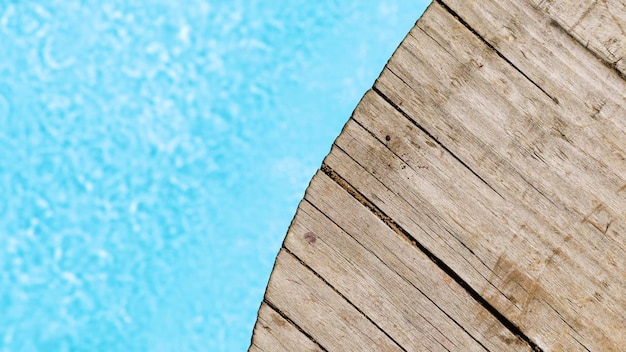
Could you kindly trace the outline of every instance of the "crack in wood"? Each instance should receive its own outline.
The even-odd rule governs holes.
[[[292,325],[301,333],[309,339],[323,351],[328,352],[328,350],[323,346],[312,336],[296,323],[280,309],[270,301],[264,297],[263,302],[272,309],[284,319]],[[255,334],[252,335],[252,341],[256,340],[255,339]]]
[[[413,244],[431,260],[436,265],[460,286],[476,301],[491,314],[504,326],[515,335],[528,344],[532,350],[541,352],[544,350],[531,339],[514,323],[507,318],[476,291],[451,268],[444,262],[428,249],[420,243],[409,233],[379,208],[370,201],[361,193],[353,187],[342,177],[326,164],[322,164],[321,171],[323,172],[379,218],[390,228]]]
[[[614,62],[609,61],[603,57],[597,52],[590,48],[589,41],[583,43],[583,39],[578,37],[574,35],[569,31],[560,23],[556,19],[551,19],[549,24],[553,27],[558,29],[574,41],[583,47],[605,66],[609,68],[621,78],[626,81],[626,73],[620,71],[617,65],[622,58]]]
[[[397,269],[392,266],[386,266],[405,282],[413,287],[449,319],[453,322],[470,337],[487,351],[489,350],[486,346],[469,332],[467,329],[443,309],[429,296],[401,273],[397,271]],[[384,264],[384,260],[380,257],[374,251],[363,244],[346,229],[339,224],[333,219],[328,216],[323,210],[318,208],[314,203],[306,199],[305,200],[308,204],[315,209],[327,219],[343,231],[362,247]],[[422,318],[450,342],[454,344],[454,342],[448,339],[448,336],[436,326],[426,317],[419,313],[418,313]],[[449,349],[442,344],[439,340],[435,339],[438,344],[447,350]],[[383,223],[389,227],[387,223],[383,221]],[[336,183],[338,181],[330,179]],[[349,195],[356,199],[354,195]],[[366,207],[367,210],[372,211],[372,210]],[[364,204],[359,201],[362,206]],[[376,217],[380,220],[379,216]],[[397,234],[394,230],[393,232]]]
[[[428,131],[422,126],[413,119],[403,110],[388,97],[377,88],[375,86],[371,89],[379,95],[389,104],[397,111],[410,121],[419,129],[434,141],[438,145],[444,150],[448,153],[457,161],[487,186],[494,192],[503,199],[505,199],[501,194],[482,177],[475,171],[471,168],[462,160],[454,153],[444,145],[435,137]]]
[[[446,4],[441,0],[436,0],[434,1],[440,5],[454,17],[464,26],[472,33],[483,42],[486,46],[492,50],[501,58],[517,71],[530,82],[554,102],[555,104],[560,105],[560,102],[557,97],[549,93],[533,80],[519,68],[514,64],[498,50],[494,46],[478,33],[459,15]]]
[[[332,285],[323,277],[299,257],[287,248],[283,246],[282,249],[287,253],[297,260],[298,262],[312,273],[325,284],[330,288],[344,300],[364,317],[373,325],[378,329],[388,338],[395,344],[403,351],[407,352],[407,350],[402,346],[392,337],[358,307],[343,294]]]

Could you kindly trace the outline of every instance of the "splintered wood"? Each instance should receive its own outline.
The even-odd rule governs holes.
[[[626,351],[626,75],[626,2],[615,0],[473,0],[440,0],[433,2],[395,52],[370,91],[366,93],[309,185],[278,255],[253,334],[250,351]]]

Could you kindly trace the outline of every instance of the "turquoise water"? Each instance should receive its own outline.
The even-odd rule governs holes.
[[[0,0],[0,351],[242,351],[248,347],[255,318],[277,252],[306,185],[363,93],[368,89],[397,45],[425,8],[425,1],[242,1],[190,0],[186,1]]]

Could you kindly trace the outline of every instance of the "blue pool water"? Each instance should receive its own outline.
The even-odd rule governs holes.
[[[368,89],[397,45],[425,8],[427,2],[403,0],[360,1],[148,0],[140,1],[118,0],[0,0],[0,351],[242,351],[248,347],[255,318],[277,252],[306,185],[363,93]]]

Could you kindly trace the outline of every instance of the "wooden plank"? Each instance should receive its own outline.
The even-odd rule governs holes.
[[[512,64],[518,70],[541,89],[557,100],[559,104],[547,104],[545,115],[558,115],[553,133],[558,132],[570,145],[589,157],[595,159],[624,178],[626,174],[626,152],[623,145],[613,142],[626,139],[626,120],[613,118],[626,113],[625,95],[617,92],[626,92],[626,82],[597,60],[574,40],[552,25],[552,19],[535,9],[524,1],[497,1],[469,2],[458,0],[444,0],[453,11],[462,11],[462,20]],[[418,24],[419,28],[425,31],[438,43],[457,55],[462,62],[474,59],[461,52],[456,52],[459,43],[446,35],[439,23],[431,21],[427,17]]]
[[[626,3],[619,0],[608,0],[606,1],[596,1],[590,9],[581,19],[573,29],[574,33],[579,37],[582,43],[587,43],[587,47],[591,50],[595,52],[609,64],[612,65],[626,78]]]
[[[565,28],[570,28],[576,25],[585,14],[594,4],[598,0],[531,0],[530,3],[534,6],[542,10],[556,20],[563,24]]]
[[[555,133],[542,125],[567,126],[570,122],[557,120],[561,114],[551,111],[549,100],[540,106],[542,95],[536,88],[533,96],[532,83],[521,81],[529,88],[515,89],[512,81],[502,87],[496,82],[507,82],[506,78],[515,76],[515,70],[496,72],[500,77],[494,78],[494,71],[476,74],[476,80],[462,89],[446,89],[439,86],[439,94],[443,99],[432,99],[435,95],[423,88],[451,78],[436,74],[421,60],[412,60],[412,56],[399,50],[390,64],[390,68],[400,73],[400,77],[384,72],[377,84],[378,88],[387,92],[391,99],[406,105],[405,109],[455,153],[468,163],[480,169],[484,163],[491,163],[483,168],[490,171],[484,177],[489,178],[491,173],[511,164],[507,159],[518,163],[512,165],[506,174],[527,172],[519,178],[519,185],[515,193],[519,193],[528,187],[528,180],[536,179],[533,185],[543,196],[531,199],[534,207],[543,202],[549,207],[551,202],[575,211],[556,214],[570,217],[557,217],[557,224],[565,227],[593,212],[598,205],[607,203],[611,205],[618,221],[625,194],[619,191],[624,186],[624,160],[615,160],[609,167],[600,161],[612,159],[610,148],[602,147],[604,140],[593,134],[586,142],[581,140],[578,144],[591,149],[600,148],[596,159],[581,154],[571,142],[551,140]],[[428,110],[428,104],[424,108],[424,98],[432,105],[442,106],[451,121],[443,121],[421,118],[423,110]],[[467,101],[464,96],[470,90],[485,90],[483,96],[496,97],[496,102],[480,102],[478,106],[484,111],[476,111],[476,104]],[[498,126],[481,135],[480,128],[489,129],[495,122],[483,118],[468,125],[467,120],[455,116],[485,116],[501,118],[505,126],[515,126],[504,129]],[[455,59],[461,62],[457,67],[481,60],[498,61],[497,55],[491,53],[491,57],[468,57]],[[490,113],[484,108],[492,103],[501,105],[507,101],[517,99],[516,106],[511,105],[495,108]],[[572,181],[576,181],[582,190],[591,189],[591,193],[577,192],[561,192],[570,188]],[[616,136],[610,146],[617,145],[617,149],[624,149],[623,139]],[[497,144],[498,139],[511,137],[511,142],[506,146]],[[504,98],[498,98],[495,93],[499,91],[513,92]],[[393,91],[384,82],[392,83],[394,79],[398,83]],[[440,62],[451,59],[442,56],[429,59]],[[459,67],[437,69],[444,72],[459,70]],[[614,239],[623,249],[623,240],[618,236]],[[412,85],[401,92],[403,81]],[[442,113],[434,110],[426,111],[426,115]],[[458,139],[467,139],[464,146],[458,143]],[[429,16],[424,16],[419,24],[427,22]],[[574,196],[574,199],[559,199],[563,196]],[[418,45],[407,38],[408,45]],[[525,158],[509,158],[519,154]],[[493,186],[499,187],[497,177]],[[553,151],[545,150],[545,146],[551,147]],[[510,187],[510,178],[504,186]],[[510,147],[517,147],[513,154]],[[490,65],[481,64],[488,70]],[[593,172],[603,175],[598,178]],[[476,133],[467,132],[473,128]],[[594,130],[593,125],[586,130]],[[490,50],[483,48],[488,55]],[[520,93],[527,96],[518,97]],[[526,145],[517,146],[520,142]],[[458,100],[444,98],[453,97]]]
[[[516,337],[425,255],[404,238],[390,228],[323,173],[318,173],[312,181],[285,240],[285,247],[309,265],[327,281],[385,331],[406,350],[501,350],[530,350],[528,344]],[[306,235],[315,234],[316,241],[312,243]]]
[[[423,121],[425,128],[443,138],[442,143],[452,148],[455,142],[450,139],[473,138],[467,142],[475,144],[477,148],[460,150],[469,158],[495,159],[497,155],[484,155],[492,152],[499,153],[513,168],[512,172],[523,172],[522,176],[527,180],[533,176],[539,183],[534,185],[550,198],[550,202],[559,202],[562,206],[573,204],[577,206],[577,217],[589,213],[596,205],[595,200],[610,204],[614,210],[620,208],[626,198],[615,191],[625,184],[623,156],[616,157],[610,167],[602,162],[613,157],[607,147],[593,136],[572,143],[570,137],[584,136],[584,128],[571,128],[571,122],[564,120],[560,111],[555,111],[553,102],[527,79],[504,61],[467,29],[438,6],[433,5],[419,23],[437,24],[439,28],[455,25],[453,32],[441,29],[437,34],[424,32],[418,28],[408,37],[387,67],[410,87],[402,92],[384,84],[389,79],[394,79],[393,74],[383,73],[375,86],[391,98],[398,97],[398,102],[417,99],[405,107],[410,115],[421,115],[423,99],[435,106],[441,106],[446,116],[445,120]],[[562,200],[557,185],[564,184],[564,179],[584,186],[591,181],[595,194],[564,194],[576,197],[576,201]],[[592,151],[597,150],[595,159],[584,154],[573,144],[583,144]],[[438,42],[430,39],[434,35],[452,37],[438,48]],[[609,135],[619,151],[625,149],[618,135]],[[433,46],[427,51],[419,48],[425,45]],[[595,175],[600,169],[603,175],[600,179]],[[481,119],[471,120],[466,116],[475,116]],[[505,144],[499,142],[503,139],[511,142]],[[594,126],[584,126],[591,131]]]
[[[268,306],[262,307],[250,350],[300,350],[300,346],[280,344],[284,339],[322,350],[530,350],[622,350],[626,343],[626,122],[626,82],[623,69],[625,4],[617,0],[574,2],[570,0],[486,1],[435,0],[402,43],[371,90],[363,98],[307,190],[278,257],[266,295]]]
[[[519,127],[489,131],[500,137],[513,134],[511,147],[518,143],[525,143],[519,151],[527,156],[511,171],[530,170],[523,180],[529,180],[540,167],[547,172],[536,178],[540,181],[553,171],[561,171],[557,178],[552,178],[540,191],[567,194],[559,191],[565,180],[572,182],[572,175],[577,176],[581,189],[592,188],[592,194],[583,194],[575,200],[565,200],[559,205],[568,206],[587,203],[586,207],[577,207],[570,214],[575,218],[564,218],[560,226],[566,227],[575,220],[583,218],[599,205],[606,203],[612,204],[612,212],[618,214],[626,198],[626,193],[617,191],[626,183],[626,170],[624,120],[613,118],[626,113],[624,96],[611,101],[611,92],[626,91],[626,82],[611,75],[606,80],[604,75],[609,72],[589,56],[590,64],[579,69],[577,65],[581,62],[581,53],[571,54],[570,50],[556,51],[547,56],[545,51],[537,52],[531,48],[558,47],[558,45],[534,40],[542,36],[536,33],[531,35],[521,30],[508,33],[520,42],[513,46],[495,44],[517,65],[530,72],[531,80],[524,82],[523,73],[516,72],[514,68],[508,67],[508,72],[497,55],[484,46],[480,48],[479,38],[475,38],[476,45],[471,49],[466,48],[465,38],[446,36],[446,26],[453,25],[434,16],[425,16],[411,33],[422,31],[449,52],[455,54],[454,59],[466,66],[479,61],[482,67],[476,72],[477,80],[462,89],[446,91],[446,95],[455,94],[459,96],[480,82],[485,95],[492,96],[499,91],[511,92],[506,97],[494,100],[514,100],[518,105],[505,107],[504,125]],[[492,14],[507,12],[488,1],[482,2],[483,8],[449,0],[452,5],[463,9],[467,18],[485,32],[495,31],[513,19],[503,15],[496,17]],[[559,77],[576,77],[573,71],[582,71],[595,65],[595,71],[584,72],[591,78],[580,85],[573,85],[567,80],[554,78],[547,81],[549,91],[559,91],[559,96],[572,97],[576,99],[561,98],[559,104],[551,103],[533,84],[535,77],[549,76],[551,71],[559,72]],[[603,113],[598,113],[598,109],[587,106],[584,102],[593,96],[607,96],[603,104],[611,106]],[[514,19],[524,17],[530,9],[515,11],[512,4],[509,9]],[[526,84],[527,90],[513,88],[518,81],[506,78],[516,75]],[[416,77],[423,81],[425,76],[423,72],[412,77],[405,71],[399,78],[416,81]],[[594,181],[609,178],[608,183],[588,185],[589,181]],[[456,142],[447,140],[445,135],[437,134],[444,139],[444,144],[454,147]],[[500,64],[501,68],[495,72],[485,62]],[[468,50],[483,50],[484,56],[478,57]],[[542,28],[550,26],[530,23],[531,28]],[[436,100],[435,104],[452,105],[444,100]],[[562,66],[557,58],[570,58]],[[412,45],[414,51],[416,43],[408,38],[407,45]],[[501,147],[505,159],[510,150]],[[477,13],[491,8],[491,14]],[[442,11],[440,7],[434,5],[432,11]],[[623,239],[615,237],[623,249]],[[466,114],[465,110],[458,109],[457,114]],[[433,83],[444,78],[432,77]],[[577,92],[583,91],[584,95],[576,97]],[[476,126],[490,121],[481,120]],[[483,143],[479,149],[489,148]],[[555,33],[542,33],[546,37]],[[415,60],[405,65],[415,65]],[[543,63],[540,57],[548,57]],[[464,132],[461,127],[454,131]],[[579,175],[585,169],[587,174]],[[499,113],[496,108],[492,115]],[[523,151],[533,151],[532,155]],[[523,167],[532,164],[533,168]],[[493,156],[484,159],[493,160]],[[542,197],[533,201],[542,201]],[[500,33],[504,38],[507,33]],[[399,72],[403,71],[394,67]]]
[[[248,352],[265,352],[264,350],[259,347],[255,344],[251,344],[251,345],[248,350]]]
[[[358,164],[333,150],[326,161],[331,167],[346,175],[350,182],[370,197],[395,219],[447,261],[458,272],[464,272],[469,282],[475,284],[480,293],[493,284],[501,290],[494,293],[489,292],[485,295],[504,312],[512,306],[518,308],[510,316],[524,327],[537,321],[528,317],[529,311],[536,311],[547,316],[554,331],[542,331],[543,323],[529,328],[539,338],[547,336],[547,346],[565,346],[561,335],[571,329],[562,320],[561,315],[578,320],[575,310],[560,307],[552,296],[545,299],[543,290],[576,292],[578,285],[590,287],[599,284],[587,282],[580,278],[565,283],[549,281],[560,276],[569,276],[565,269],[551,267],[554,260],[568,262],[568,269],[581,270],[578,259],[570,256],[569,247],[577,248],[577,239],[559,237],[550,241],[541,233],[553,231],[547,220],[543,223],[531,221],[535,215],[516,211],[517,205],[503,203],[495,196],[496,203],[476,204],[475,200],[488,200],[487,193],[492,191],[452,157],[447,155],[425,134],[420,141],[408,120],[395,115],[391,111],[378,109],[370,102],[371,94],[362,101],[353,118],[365,125],[369,119],[363,116],[369,114],[371,123],[389,124],[385,127],[370,127],[377,136],[378,142],[352,122],[348,124],[337,142],[338,146],[352,155]],[[572,335],[569,348],[580,348],[575,332],[569,331]],[[623,268],[620,252],[610,251],[610,245],[608,250]],[[583,265],[597,269],[599,263],[589,263],[583,255]],[[438,236],[442,229],[455,236],[447,239]],[[379,145],[388,137],[387,145],[393,152],[382,150]],[[380,186],[375,184],[368,172],[381,179]],[[484,188],[478,196],[467,193],[480,187]],[[447,209],[455,217],[439,213],[436,209]],[[522,288],[530,284],[535,292],[530,293]],[[616,293],[624,292],[619,280],[618,287]],[[428,209],[427,214],[420,214],[418,209]],[[369,169],[360,171],[358,163]],[[500,214],[495,218],[489,213],[497,213],[500,208]],[[542,309],[526,305],[543,305]],[[405,126],[393,121],[405,121]],[[500,292],[504,297],[492,297]],[[393,155],[401,156],[407,163],[399,159]],[[404,136],[397,131],[407,131]],[[487,277],[489,282],[480,284]],[[486,219],[482,223],[475,218]],[[588,311],[589,319],[595,319]],[[440,160],[449,161],[442,165]],[[554,312],[554,306],[561,309]],[[412,188],[420,188],[418,193]],[[463,219],[454,221],[454,217]],[[432,184],[439,181],[441,185]]]
[[[422,118],[423,114],[419,110],[424,110],[423,101],[421,101],[417,104],[407,104],[407,97],[413,94],[415,99],[424,99],[424,97],[438,96],[434,94],[425,94],[424,90],[426,85],[436,86],[437,82],[446,82],[450,80],[450,77],[435,76],[431,73],[426,72],[428,68],[421,70],[422,67],[426,67],[423,62],[437,63],[441,62],[445,65],[452,60],[450,58],[440,57],[436,59],[431,58],[417,62],[415,61],[411,62],[411,55],[406,55],[407,62],[404,63],[405,67],[413,69],[412,73],[410,69],[402,72],[402,62],[395,66],[393,62],[390,65],[391,69],[401,73],[399,79],[395,82],[402,85],[402,82],[419,82],[417,87],[412,86],[410,89],[403,92],[399,92],[398,85],[393,86],[397,90],[387,89],[388,94],[403,97],[396,101],[400,106],[403,102],[407,110],[413,109],[410,114],[416,116],[423,125],[430,124],[427,129],[432,131],[447,146],[455,152],[461,154],[463,159],[477,170],[486,170],[481,174],[489,179],[491,174],[498,173],[502,166],[507,166],[507,149],[510,154],[514,155],[516,159],[522,161],[518,164],[510,168],[507,173],[513,175],[517,172],[528,171],[526,175],[516,182],[516,187],[523,186],[523,180],[530,179],[534,184],[530,184],[535,188],[541,188],[540,194],[546,194],[546,192],[553,192],[543,201],[550,211],[549,203],[544,202],[548,200],[553,203],[555,199],[559,201],[559,206],[554,208],[577,206],[584,203],[578,203],[575,199],[586,201],[588,207],[586,210],[572,213],[573,218],[568,221],[562,221],[569,219],[560,215],[567,215],[567,213],[558,212],[554,212],[556,223],[566,230],[572,224],[576,224],[576,218],[583,219],[585,211],[592,211],[592,208],[596,202],[601,204],[605,201],[611,202],[619,214],[620,205],[625,203],[620,198],[621,195],[617,191],[617,197],[613,198],[611,193],[616,191],[608,191],[612,186],[614,190],[621,188],[619,180],[605,190],[608,199],[598,202],[596,197],[598,194],[595,188],[584,184],[585,181],[579,183],[582,190],[590,190],[586,195],[584,191],[577,190],[573,190],[570,183],[577,180],[573,180],[566,172],[558,177],[551,176],[552,171],[558,171],[563,169],[562,165],[541,165],[549,161],[557,160],[546,158],[544,153],[541,163],[537,163],[531,158],[522,159],[517,156],[522,154],[518,152],[510,153],[515,144],[509,143],[505,146],[497,145],[498,139],[503,139],[509,141],[514,138],[502,137],[507,135],[506,131],[494,129],[490,131],[489,121],[485,121],[481,116],[498,117],[505,117],[510,116],[511,123],[524,120],[525,116],[514,109],[506,110],[506,113],[499,116],[498,110],[502,104],[495,102],[484,103],[480,102],[483,106],[489,106],[489,109],[485,109],[477,111],[475,102],[477,93],[481,98],[488,97],[499,97],[498,90],[507,92],[506,98],[511,99],[513,93],[520,95],[519,89],[511,91],[510,88],[516,85],[524,87],[523,82],[519,82],[504,88],[509,88],[509,90],[496,87],[490,91],[485,83],[479,80],[466,78],[461,75],[455,74],[450,74],[450,76],[465,78],[467,81],[462,82],[458,79],[455,83],[467,84],[465,91],[454,90],[454,88],[447,90],[441,87],[436,88],[444,90],[436,93],[445,98],[434,103],[438,106],[442,106],[446,116],[463,116],[466,118],[452,121],[447,120],[447,125],[437,125],[442,119]],[[602,250],[594,248],[595,238],[586,242],[591,245],[592,253],[584,253],[580,257],[584,259],[595,258],[601,258]],[[474,55],[473,60],[478,63],[477,67],[483,66],[488,69],[494,61],[494,58],[484,57],[488,55]],[[484,154],[477,160],[471,152],[487,150],[491,151],[496,148],[501,147],[500,155],[484,157]],[[467,53],[480,52],[480,48],[468,48],[464,51],[453,47],[446,51],[449,53]],[[549,140],[541,144],[535,139],[531,139],[531,143],[527,143],[527,148],[531,148],[535,145],[549,145],[553,142]],[[520,110],[525,108],[529,105],[522,100],[510,106],[517,106]],[[430,22],[437,23],[443,23],[442,27],[450,28],[451,24],[443,22],[440,17]],[[580,180],[596,180],[599,178],[591,174],[580,178]],[[458,72],[458,69],[450,68],[440,68],[438,72]],[[616,297],[623,297],[623,285],[618,285]],[[472,93],[467,91],[471,89],[475,95],[469,95],[475,99],[462,100],[465,96]],[[618,235],[615,239],[618,245],[623,244],[623,238]],[[536,97],[530,97],[529,101],[534,102],[541,101],[541,96]],[[396,63],[402,60],[401,52],[395,54]],[[494,179],[489,180],[489,182],[496,182],[494,187],[498,188],[497,180],[503,175],[499,175]],[[544,115],[537,110],[528,114],[531,116],[535,115],[540,116]],[[605,177],[605,175],[598,170],[604,171],[605,168],[597,167],[595,172]],[[457,61],[461,61],[458,66],[471,64],[460,59],[456,56]],[[394,76],[384,74],[379,81],[384,83],[386,78]],[[575,163],[572,163],[569,167],[579,166],[580,157]],[[452,97],[452,100],[457,99],[461,100],[450,103],[445,97]],[[466,41],[456,40],[460,43],[464,43],[471,42],[471,38],[467,37]],[[620,247],[616,256],[620,258],[623,247]],[[597,243],[603,243],[607,239],[601,237]],[[541,126],[541,123],[533,123],[528,126]],[[479,126],[487,132],[482,133],[476,127]],[[488,167],[484,167],[485,160],[491,163]],[[588,249],[583,245],[578,249],[583,251]],[[453,31],[449,31],[457,34],[462,33],[462,30]],[[506,182],[501,185],[506,187],[500,191],[506,191],[507,186]],[[568,195],[570,199],[560,199],[564,195]],[[421,93],[411,92],[411,90],[416,90],[421,89]],[[468,127],[468,120],[474,124],[474,129],[470,124]],[[480,75],[471,73],[466,76],[478,76]],[[542,199],[540,197],[537,204],[541,204]],[[510,126],[510,123],[504,123],[503,126]],[[448,138],[447,134],[451,134],[453,138]],[[582,269],[588,269],[588,266],[582,266]],[[489,53],[487,49],[483,48],[485,53]],[[596,267],[601,264],[596,264],[590,267]],[[514,73],[506,75],[514,77]],[[532,92],[532,87],[528,87],[529,91]],[[546,180],[545,187],[541,184]],[[521,192],[525,191],[523,187],[519,191]],[[510,192],[514,197],[516,192]],[[582,236],[583,239],[588,239],[586,236]],[[622,304],[622,301],[618,299],[619,304]],[[512,179],[505,180],[510,183]],[[383,83],[382,86],[381,90],[385,88]],[[426,16],[421,20],[427,20]],[[485,92],[479,92],[483,88]],[[416,50],[411,51],[414,55]],[[586,164],[583,160],[581,165]],[[543,173],[537,172],[542,169]],[[598,339],[601,334],[598,332]],[[485,59],[490,59],[490,61],[485,61]],[[455,104],[456,102],[457,106],[450,106]],[[458,143],[460,139],[463,143]],[[597,255],[592,255],[594,251]],[[572,314],[573,318],[577,315]],[[549,106],[547,103],[543,105]],[[482,107],[478,104],[478,108]],[[424,24],[424,21],[419,22]],[[407,71],[410,74],[406,75]],[[602,187],[597,188],[602,190]],[[492,79],[492,82],[496,81]]]
[[[517,218],[524,220],[517,226],[531,226],[536,231],[529,239],[529,243],[535,247],[551,246],[551,242],[531,242],[536,238],[541,237],[541,231],[548,232],[553,230],[551,226],[552,216],[560,209],[550,209],[550,217],[536,213],[532,213],[532,205],[522,204],[514,199],[503,201],[496,196],[491,205],[487,201],[490,194],[486,185],[479,182],[469,170],[465,169],[450,155],[444,154],[437,159],[437,153],[431,153],[432,148],[420,149],[435,141],[429,141],[430,137],[422,133],[410,132],[405,133],[397,131],[410,131],[416,127],[410,122],[383,102],[381,98],[369,92],[361,103],[360,109],[354,116],[354,120],[371,133],[379,141],[385,141],[386,147],[404,162],[410,167],[416,170],[420,170],[421,184],[426,184],[432,180],[443,180],[451,174],[463,177],[464,182],[459,182],[462,186],[443,183],[438,189],[430,190],[433,198],[441,198],[442,194],[450,193],[449,197],[455,197],[451,205],[442,203],[435,205],[437,209],[448,209],[463,201],[462,196],[469,200],[476,199],[483,199],[481,206],[495,209],[479,217],[484,220],[475,220],[464,222],[479,224],[484,221],[488,223],[496,223],[506,221],[502,226],[512,226]],[[610,215],[605,213],[590,226],[589,218],[584,223],[588,230],[579,229],[582,225],[578,224],[574,226],[578,231],[592,231],[595,236],[589,236],[598,243],[588,245],[595,246],[604,243],[609,245],[594,253],[585,253],[585,258],[588,254],[603,255],[603,259],[616,257],[623,267],[624,263],[621,259],[623,250],[614,247],[610,241],[599,234],[606,235],[606,230],[610,223]],[[480,187],[487,191],[478,197],[474,195],[467,195],[467,190]],[[473,240],[472,244],[478,255],[484,246],[476,247],[477,243]],[[356,132],[361,134],[356,139],[363,141],[368,137],[361,132]],[[622,285],[619,290],[615,291],[616,297],[620,297],[624,287]],[[471,210],[472,215],[480,215],[480,210]],[[346,131],[351,134],[352,126],[347,126]],[[373,118],[371,116],[385,116],[385,119]],[[419,135],[423,139],[420,144],[416,140]],[[457,217],[463,209],[453,212]],[[467,178],[473,178],[475,182],[466,182]],[[490,239],[478,241],[489,244]],[[492,214],[499,214],[500,218],[494,218]],[[535,219],[540,221],[528,222],[528,219]],[[600,262],[592,265],[605,265]],[[338,139],[338,144],[343,142]],[[615,278],[620,280],[620,275]],[[501,192],[510,198],[508,194]]]
[[[257,322],[254,329],[252,343],[249,351],[281,352],[279,351],[289,352],[296,351],[321,352],[322,350],[318,345],[301,332],[291,323],[270,307],[266,303],[262,303],[259,310]]]
[[[541,1],[533,0],[533,3],[544,11],[550,16],[565,30],[609,65],[613,67],[621,73],[622,77],[626,77],[626,3],[620,0],[586,0],[582,1],[572,0],[545,0]]]
[[[562,334],[567,334],[568,326],[554,317],[559,315],[553,312],[542,300],[543,291],[528,293],[527,286],[537,286],[536,280],[523,272],[529,259],[533,264],[549,254],[516,251],[507,256],[506,246],[521,247],[521,236],[511,242],[512,237],[501,236],[498,229],[485,227],[490,223],[480,224],[482,228],[465,231],[468,226],[461,223],[460,216],[451,217],[439,210],[443,202],[452,202],[427,182],[430,178],[417,173],[414,168],[393,157],[393,153],[384,151],[368,138],[367,133],[358,133],[358,125],[349,123],[337,143],[357,159],[353,160],[339,149],[333,149],[325,162],[347,180],[389,216],[395,220],[415,239],[434,253],[486,299],[506,316],[520,324],[524,329],[532,321],[533,325],[529,332],[537,344],[571,349],[579,345],[574,341],[559,341]],[[528,315],[531,310],[553,315],[552,320]],[[465,174],[455,175],[459,180],[472,179],[469,171]],[[467,209],[484,209],[482,204],[470,204]],[[480,240],[487,242],[497,241],[495,249]],[[459,191],[463,187],[451,185],[452,191]],[[537,250],[545,247],[548,252],[552,246],[538,246]],[[356,149],[363,149],[363,153],[356,156]],[[368,145],[356,144],[366,140]],[[543,320],[546,324],[533,324]],[[507,263],[502,270],[502,263]],[[459,198],[466,194],[460,193]]]
[[[466,38],[447,38],[443,35],[452,23],[430,16],[424,16],[419,24],[420,29],[439,44],[448,48],[447,52],[458,54],[453,58],[465,65],[485,60],[501,66],[499,70],[478,74],[472,84],[449,94],[457,94],[460,98],[467,89],[484,90],[484,95],[494,97],[494,93],[502,90],[508,92],[504,97],[494,99],[490,102],[502,105],[501,101],[512,100],[516,102],[515,107],[505,106],[506,113],[500,115],[505,126],[515,126],[493,131],[480,137],[487,142],[478,146],[480,151],[491,144],[498,146],[497,141],[508,134],[514,138],[506,147],[499,148],[503,157],[489,168],[485,168],[488,178],[491,171],[507,163],[506,156],[511,155],[511,149],[518,147],[517,153],[525,156],[511,171],[517,172],[526,171],[522,182],[535,180],[540,181],[556,171],[558,177],[552,177],[547,187],[541,188],[542,195],[550,191],[560,196],[579,196],[575,198],[560,199],[550,196],[550,203],[560,202],[560,207],[553,210],[558,225],[565,228],[577,220],[587,219],[587,215],[595,212],[597,207],[604,208],[604,204],[609,204],[607,224],[623,226],[623,218],[619,212],[626,200],[626,193],[621,191],[626,183],[626,160],[623,153],[626,137],[623,132],[623,119],[616,119],[609,115],[597,120],[598,116],[579,116],[584,109],[579,98],[568,103],[553,104],[537,89],[533,89],[530,81],[526,82],[528,89],[512,89],[516,81],[510,78],[508,84],[500,86],[491,82],[507,82],[506,78],[516,76],[515,70],[503,64],[494,53],[476,43],[474,49],[482,50],[491,56],[478,58],[474,55],[462,55],[468,52]],[[491,114],[486,111],[481,112],[462,101],[454,103],[462,107],[452,112],[458,115],[493,116],[498,114],[498,108],[492,109]],[[601,86],[605,83],[595,83],[602,88],[593,94],[608,96],[614,91],[626,91],[626,82],[618,79],[614,85]],[[626,114],[624,98],[619,98],[610,110],[618,115]],[[617,233],[611,237],[619,247],[624,248],[624,238]],[[544,196],[526,202],[535,208],[539,202],[548,200]],[[472,124],[488,126],[489,119],[482,119]],[[581,60],[573,60],[564,66],[575,67]],[[444,144],[454,147],[459,144],[452,140],[446,140]],[[490,23],[496,19],[485,16],[481,23]],[[494,159],[493,155],[477,162],[476,168],[480,169],[484,159]],[[452,104],[437,100],[437,104],[452,108]],[[532,41],[526,36],[517,34],[521,41]],[[594,82],[606,82],[597,74]],[[539,76],[550,69],[546,65],[544,71],[534,73]],[[585,86],[594,86],[593,81],[587,81]],[[491,65],[481,64],[487,72]],[[555,62],[551,67],[555,71],[559,65]],[[569,89],[563,95],[575,95]],[[527,12],[513,14],[520,18]],[[576,192],[567,191],[573,186],[577,188]],[[481,136],[477,132],[467,138]],[[537,169],[545,172],[537,177]],[[558,57],[568,57],[560,51]],[[425,76],[421,73],[418,78],[423,81]],[[515,61],[524,62],[518,55]],[[489,2],[485,2],[485,8],[490,8]],[[437,6],[433,6],[433,10],[442,10]],[[517,73],[518,78],[524,77],[522,73]],[[466,146],[458,149],[461,154]],[[465,7],[465,13],[473,13]],[[558,211],[563,207],[570,211]],[[523,151],[532,150],[532,155]],[[588,206],[580,207],[585,201]],[[563,76],[571,76],[569,71]],[[539,47],[541,43],[532,43]],[[465,122],[459,119],[461,126]],[[568,86],[564,83],[559,88]]]
[[[345,297],[406,350],[425,350],[442,351],[458,349],[464,346],[469,350],[480,351],[484,349],[413,286],[382,263],[377,258],[308,203],[303,203],[287,237],[285,245],[308,264]],[[315,233],[317,240],[313,244],[305,235]],[[325,192],[319,196],[330,196]]]
[[[273,306],[292,321],[322,346],[323,349],[331,351],[363,351],[370,350],[393,351],[403,350],[373,323],[316,275],[300,263],[293,255],[281,249],[277,257],[274,269],[267,288],[265,299]]]

